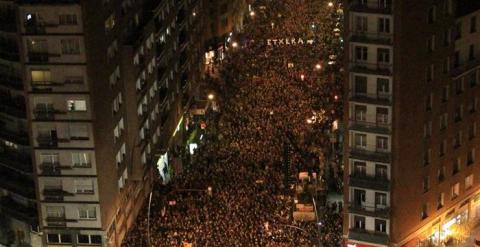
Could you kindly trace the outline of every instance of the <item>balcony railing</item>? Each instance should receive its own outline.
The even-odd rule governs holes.
[[[350,11],[359,12],[375,13],[386,14],[391,14],[392,12],[392,6],[391,1],[387,4],[383,5],[379,4],[379,1],[377,0],[376,1],[372,0],[364,1],[354,0],[356,1],[351,2],[349,6]]]
[[[354,101],[357,101],[365,103],[382,104],[387,105],[385,104],[390,104],[392,101],[392,95],[389,93],[373,93],[373,94],[351,91],[350,94],[350,99]]]
[[[385,205],[370,205],[353,202],[349,202],[348,206],[349,210],[349,213],[359,214],[373,217],[388,218],[389,218],[390,211],[390,207]]]
[[[355,130],[367,132],[371,132],[378,133],[387,134],[391,132],[391,124],[387,123],[377,122],[371,122],[358,120],[352,119],[354,120],[350,120],[350,129]]]
[[[387,33],[375,32],[376,33],[369,32],[355,31],[351,31],[350,42],[371,43],[383,44],[387,45],[392,44],[392,40],[393,36],[391,33]]]
[[[369,63],[364,61],[358,60],[352,60],[354,61],[350,61],[350,67],[352,71],[352,72],[365,73],[375,74],[386,75],[391,75],[392,71],[392,64],[388,63],[379,63],[381,62],[375,63]]]
[[[61,175],[61,171],[64,170],[68,169],[72,169],[72,167],[68,166],[61,166],[59,162],[49,163],[45,162],[40,164],[40,168],[42,172],[41,174],[44,175]]]
[[[40,135],[38,137],[37,135],[37,140],[39,147],[58,147],[58,138],[56,137]]]
[[[480,58],[476,58],[476,59],[468,61],[467,61],[456,67],[451,70],[451,75],[456,78],[457,77],[468,71],[477,67],[480,67]]]
[[[67,223],[70,222],[77,222],[77,220],[73,219],[67,219],[65,216],[61,217],[55,217],[49,216],[44,219],[47,221],[48,226],[59,227],[66,227]]]
[[[53,57],[60,57],[60,54],[53,54],[46,52],[35,52],[29,51],[28,54],[28,61],[31,63],[46,63],[50,62],[50,58]]]
[[[363,174],[354,174],[350,175],[350,186],[352,186],[371,189],[376,190],[388,191],[390,187],[390,181],[385,177],[365,175]]]
[[[66,112],[65,111],[61,111],[56,109],[52,106],[44,107],[40,107],[36,106],[34,111],[35,119],[38,120],[54,120],[56,114],[66,114]]]
[[[383,245],[387,245],[389,241],[389,237],[388,235],[384,233],[368,231],[364,229],[352,228],[350,230],[349,228],[349,233],[348,238],[354,240],[356,240],[364,242],[374,243]]]
[[[60,25],[57,23],[37,22],[33,22],[31,23],[25,23],[25,32],[28,34],[43,34],[47,33],[47,28],[57,27]]]
[[[353,158],[357,158],[363,160],[367,160],[379,162],[389,163],[391,159],[391,156],[390,151],[384,149],[378,148],[372,145],[368,145],[364,147],[362,146],[354,146],[350,147],[350,156]]]

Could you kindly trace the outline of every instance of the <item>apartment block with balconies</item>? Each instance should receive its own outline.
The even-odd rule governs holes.
[[[480,172],[476,166],[477,134],[478,88],[478,34],[477,30],[480,5],[475,1],[463,0],[413,1],[355,0],[345,2],[346,46],[349,50],[346,87],[349,98],[345,103],[349,145],[345,151],[345,179],[346,183],[344,199],[347,203],[344,230],[346,245],[369,246],[436,246],[456,237],[450,235],[452,226],[478,220],[477,207],[480,189],[476,179]]]

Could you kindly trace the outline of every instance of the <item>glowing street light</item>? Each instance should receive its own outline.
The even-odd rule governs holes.
[[[309,124],[312,124],[313,123],[312,119],[308,119],[305,121]]]
[[[329,2],[328,5],[328,7],[333,7],[333,2]]]
[[[209,100],[213,100],[215,98],[214,94],[209,94],[208,97]]]
[[[316,64],[315,67],[315,69],[319,70],[323,67],[319,64]]]
[[[254,11],[250,11],[250,16],[253,17],[255,16],[255,12]]]
[[[232,45],[233,48],[237,48],[238,47],[238,43],[237,42],[233,42]]]
[[[301,74],[300,77],[303,82],[305,78],[305,75],[303,74]]]
[[[339,99],[338,95],[335,95],[334,98],[335,102],[336,101]]]

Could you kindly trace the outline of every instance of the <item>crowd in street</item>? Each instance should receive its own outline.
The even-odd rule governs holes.
[[[269,0],[256,0],[253,7],[256,14],[251,16],[242,34],[234,37],[238,40],[239,46],[231,49],[221,68],[222,79],[216,81],[220,113],[207,115],[208,128],[202,145],[196,150],[189,167],[176,175],[168,185],[157,183],[151,209],[149,232],[146,210],[139,216],[135,227],[126,237],[122,246],[141,246],[170,247],[190,243],[196,246],[318,246],[319,241],[325,246],[338,246],[341,238],[341,206],[324,207],[317,222],[294,221],[292,214],[294,207],[293,199],[294,193],[286,181],[285,164],[289,164],[288,170],[293,176],[302,170],[324,175],[323,167],[329,160],[331,150],[330,135],[332,122],[342,116],[340,100],[341,88],[336,68],[327,64],[328,59],[335,50],[332,31],[336,21],[334,17],[335,8],[327,7],[327,0],[285,0],[281,2]],[[277,47],[266,44],[266,38],[303,37],[307,34],[316,42],[294,46]],[[285,147],[290,150],[286,156]]]

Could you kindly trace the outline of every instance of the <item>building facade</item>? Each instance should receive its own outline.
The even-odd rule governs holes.
[[[347,125],[345,139],[345,179],[344,200],[346,204],[344,215],[344,232],[345,246],[436,246],[460,238],[458,229],[467,228],[480,217],[480,213],[477,209],[480,190],[480,170],[476,150],[480,144],[477,136],[479,84],[480,32],[476,29],[479,24],[480,6],[475,1],[465,0],[398,1],[392,0],[355,0],[345,2],[345,48],[347,52],[345,119]]]
[[[126,233],[131,227],[151,190],[153,182],[158,176],[165,182],[181,170],[184,148],[185,117],[191,105],[202,96],[200,88],[203,72],[206,40],[211,38],[209,28],[210,8],[214,8],[206,0],[122,0],[85,1],[71,0],[0,0],[0,93],[2,93],[0,109],[0,197],[0,214],[8,216],[10,228],[14,230],[15,236],[10,242],[27,243],[33,246],[119,246]]]

